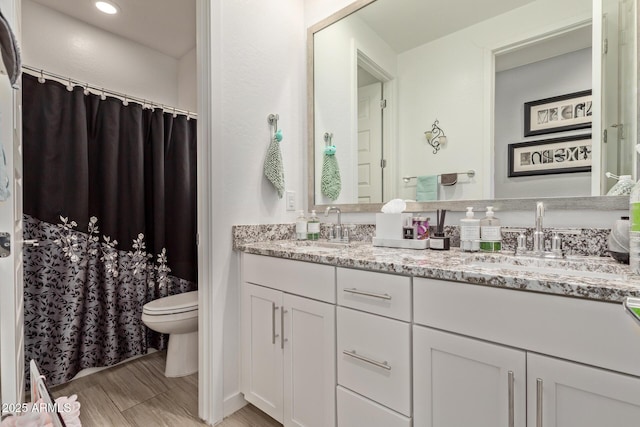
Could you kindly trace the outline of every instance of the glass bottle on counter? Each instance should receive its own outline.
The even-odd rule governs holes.
[[[307,225],[307,234],[308,240],[318,240],[320,235],[320,221],[317,215],[315,210],[312,210],[311,216],[308,218]]]

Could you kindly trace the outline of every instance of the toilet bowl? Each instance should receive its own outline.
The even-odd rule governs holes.
[[[198,291],[194,291],[161,298],[151,301],[143,306],[142,321],[146,326],[155,331],[169,335],[165,372],[165,377],[176,377],[185,376],[197,372],[198,368]]]

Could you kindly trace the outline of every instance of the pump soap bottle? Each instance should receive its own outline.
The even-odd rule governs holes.
[[[480,223],[480,219],[474,218],[473,207],[467,207],[466,218],[460,219],[460,247],[462,251],[469,252],[477,252],[480,248]]]
[[[320,233],[320,221],[317,215],[315,210],[312,210],[311,216],[309,218],[307,224],[307,232],[308,240],[318,240]]]
[[[480,250],[484,252],[497,252],[501,250],[501,228],[499,219],[494,216],[493,207],[488,205],[486,215],[480,222],[481,241],[480,242]]]
[[[300,209],[298,218],[296,220],[296,239],[299,240],[307,240],[308,237],[307,232],[308,234],[307,227],[307,220],[302,209],[301,211]]]

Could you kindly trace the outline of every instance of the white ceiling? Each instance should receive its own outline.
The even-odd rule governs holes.
[[[411,49],[480,22],[530,3],[536,0],[396,0],[394,1],[378,1],[357,12],[359,16],[398,53]]]
[[[195,47],[196,8],[194,0],[117,0],[113,1],[120,9],[120,13],[113,15],[107,15],[98,11],[95,7],[93,0],[32,0],[36,2],[94,26],[116,34],[156,50],[178,59]]]

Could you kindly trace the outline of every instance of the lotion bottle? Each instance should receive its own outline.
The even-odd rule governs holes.
[[[477,252],[480,248],[480,228],[481,230],[480,219],[474,218],[473,207],[467,207],[466,218],[460,219],[460,247],[462,251],[469,252]]]
[[[494,216],[493,207],[489,206],[487,209],[486,215],[480,222],[481,235],[480,250],[484,252],[499,252],[501,249],[501,228],[499,219]]]
[[[299,240],[307,240],[308,236],[307,225],[307,220],[302,209],[301,211],[300,209],[298,218],[296,220],[296,239]]]

